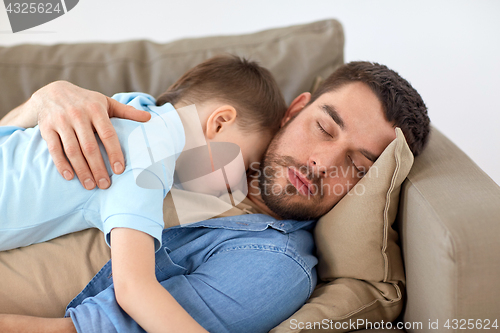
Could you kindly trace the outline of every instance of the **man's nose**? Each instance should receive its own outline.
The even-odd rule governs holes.
[[[339,151],[334,152],[330,151],[331,152],[317,152],[310,155],[308,162],[308,166],[316,178],[317,177],[324,178],[332,171],[336,168],[340,167],[342,158]]]

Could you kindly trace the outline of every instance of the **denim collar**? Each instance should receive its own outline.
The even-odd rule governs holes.
[[[241,215],[217,218],[214,218],[194,223],[176,226],[171,228],[194,228],[198,227],[217,228],[221,228],[231,230],[236,230],[261,231],[266,229],[269,227],[280,231],[284,233],[288,233],[311,226],[317,221],[315,220],[298,221],[294,220],[278,220],[266,214],[249,214],[245,215]]]

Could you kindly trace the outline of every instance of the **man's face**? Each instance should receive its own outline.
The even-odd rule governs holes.
[[[282,218],[300,220],[318,218],[326,213],[360,180],[391,141],[396,137],[393,125],[386,120],[382,105],[374,93],[364,83],[349,83],[338,90],[324,94],[311,104],[304,108],[310,99],[310,94],[302,94],[292,102],[279,132],[273,139],[260,166],[259,186],[263,201],[269,208]]]

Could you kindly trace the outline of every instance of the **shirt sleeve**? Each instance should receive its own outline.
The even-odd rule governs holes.
[[[112,186],[105,191],[101,191],[100,206],[101,219],[103,222],[103,230],[106,241],[110,247],[110,233],[113,228],[122,227],[138,230],[146,233],[152,236],[155,240],[155,249],[158,250],[161,245],[162,232],[164,227],[163,216],[163,200],[166,194],[166,190],[162,188],[155,189],[147,188],[143,188],[137,185],[133,172],[129,170],[120,175],[114,175]]]
[[[122,227],[138,230],[146,233],[154,237],[156,251],[161,247],[161,235],[164,227],[163,218],[163,200],[170,189],[172,185],[175,166],[175,161],[178,156],[177,152],[182,151],[185,140],[181,121],[174,108],[170,105],[163,107],[161,116],[155,115],[148,123],[138,123],[126,120],[115,120],[113,124],[118,133],[124,154],[126,167],[123,175],[112,175],[112,184],[109,189],[100,192],[100,196],[97,200],[100,204],[100,218],[106,241],[111,246],[110,233],[113,228]],[[155,100],[151,95],[135,92],[115,94],[112,98],[120,102],[134,107],[140,110],[149,110],[149,106],[155,106]]]
[[[167,277],[161,283],[190,315],[209,332],[230,332],[247,333],[267,332],[290,316],[304,304],[315,283],[315,275],[308,272],[295,259],[280,251],[265,250],[248,247],[241,247],[215,254],[190,274]],[[120,308],[115,299],[112,285],[94,297],[86,298],[78,307],[67,309],[66,316],[70,316],[79,333],[100,332],[144,332],[140,326]]]

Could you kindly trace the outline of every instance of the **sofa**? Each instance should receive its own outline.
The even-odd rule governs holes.
[[[404,264],[405,278],[400,280],[402,295],[395,297],[379,292],[371,303],[359,309],[340,309],[335,320],[342,321],[369,318],[392,323],[396,329],[364,329],[365,332],[454,332],[464,327],[477,332],[489,319],[491,329],[500,316],[500,287],[496,286],[500,270],[500,187],[440,131],[433,126],[428,147],[420,156],[416,157],[412,168],[401,186],[398,209],[393,229],[399,233],[399,243]],[[310,91],[322,80],[343,63],[344,36],[341,24],[336,20],[331,19],[308,24],[268,30],[248,35],[185,39],[160,45],[146,40],[112,43],[65,44],[48,46],[38,45],[23,45],[0,48],[0,89],[1,93],[0,118],[27,99],[39,88],[55,80],[67,80],[82,87],[98,91],[110,96],[116,92],[129,91],[142,91],[157,96],[178,78],[189,66],[219,53],[231,53],[257,60],[271,71],[276,78],[288,103],[301,92]],[[345,332],[352,328],[293,328],[285,321],[272,332]]]

